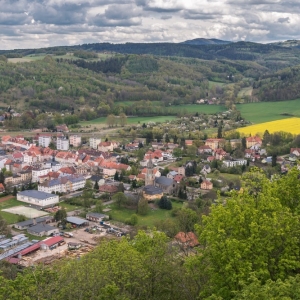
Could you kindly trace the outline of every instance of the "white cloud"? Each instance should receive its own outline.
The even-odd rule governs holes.
[[[285,1],[281,0],[80,0],[0,0],[0,49],[43,47],[55,45],[67,45],[98,42],[180,42],[184,40],[201,37],[208,38],[217,38],[227,40],[249,40],[261,42],[290,39],[300,39],[300,8],[298,0]]]

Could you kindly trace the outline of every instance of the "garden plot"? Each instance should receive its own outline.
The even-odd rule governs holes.
[[[28,218],[34,218],[43,216],[48,214],[47,212],[35,209],[29,207],[21,206],[16,206],[11,208],[3,209],[2,211],[18,215],[23,215]]]

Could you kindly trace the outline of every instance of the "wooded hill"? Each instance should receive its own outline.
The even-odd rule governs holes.
[[[81,119],[90,119],[110,113],[118,114],[123,112],[129,115],[140,115],[175,114],[174,105],[194,103],[201,98],[217,98],[216,103],[230,105],[235,103],[257,101],[273,101],[300,98],[300,91],[298,84],[298,70],[300,63],[300,50],[297,43],[265,44],[246,42],[228,43],[224,41],[213,40],[205,41],[201,39],[178,44],[166,43],[137,43],[115,44],[103,43],[89,44],[67,47],[54,47],[39,49],[26,49],[7,51],[0,51],[0,55],[4,55],[0,61],[0,106],[5,107],[11,104],[18,109],[58,110],[74,109]],[[41,60],[34,60],[29,63],[6,63],[7,58],[22,57],[28,55],[42,55],[46,57]],[[252,95],[240,98],[239,93],[242,88],[253,88]],[[99,58],[98,53],[109,53],[109,58]],[[73,57],[64,54],[73,52]],[[128,105],[128,101],[135,102]]]

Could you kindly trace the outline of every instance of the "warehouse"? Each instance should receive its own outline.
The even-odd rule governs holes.
[[[73,225],[73,227],[79,227],[88,226],[89,224],[89,222],[87,220],[76,217],[71,216],[73,217],[68,217],[67,216],[66,221],[69,223]]]
[[[27,231],[30,234],[37,236],[48,236],[54,233],[59,233],[59,229],[55,227],[43,223],[39,223],[41,224],[38,224],[28,228]]]
[[[21,201],[22,202],[28,203],[35,206],[44,207],[49,207],[54,205],[58,203],[59,201],[59,196],[57,195],[39,191],[35,190],[24,190],[26,191],[22,191],[17,194],[17,200]]]
[[[103,221],[104,220],[108,220],[109,218],[109,216],[104,214],[98,213],[90,212],[86,214],[86,219],[90,221],[97,222]]]

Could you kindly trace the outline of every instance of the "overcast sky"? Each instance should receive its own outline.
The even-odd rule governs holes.
[[[300,6],[299,0],[0,0],[0,49],[31,48],[101,42],[121,43],[128,42],[179,42],[200,37],[207,38],[215,38],[232,41],[243,40],[261,42],[270,42],[291,39],[300,39]]]

